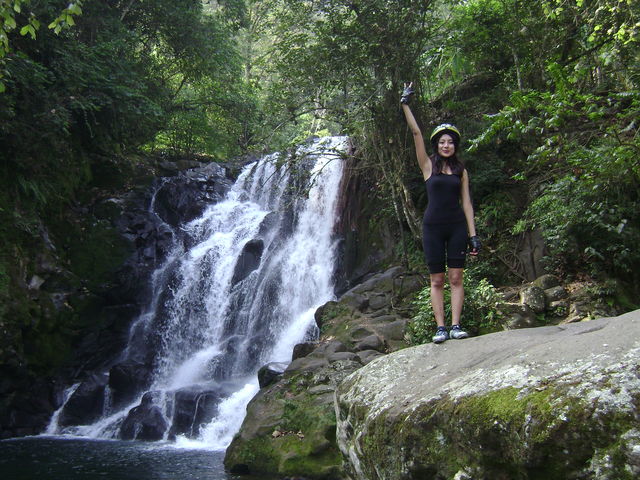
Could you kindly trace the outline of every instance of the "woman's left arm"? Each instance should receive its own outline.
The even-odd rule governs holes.
[[[469,177],[466,169],[464,169],[462,176],[461,194],[462,206],[465,215],[469,237],[472,237],[476,236],[476,233],[473,207],[471,201],[470,194],[469,181]]]

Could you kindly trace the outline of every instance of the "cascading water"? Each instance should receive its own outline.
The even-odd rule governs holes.
[[[116,396],[104,405],[102,418],[91,425],[59,427],[53,421],[46,432],[106,438],[123,437],[134,407],[161,416],[156,423],[167,424],[162,437],[188,442],[197,441],[213,449],[225,449],[243,420],[246,405],[258,389],[256,373],[265,363],[290,361],[293,345],[317,335],[313,314],[318,307],[333,298],[333,278],[337,244],[333,234],[339,183],[343,174],[339,153],[347,146],[344,136],[319,140],[296,151],[297,162],[287,162],[275,154],[246,166],[224,200],[209,207],[201,217],[183,225],[175,233],[174,245],[164,264],[154,273],[152,302],[132,326],[128,346],[122,356],[122,362],[141,366],[149,372],[146,384],[123,405]],[[129,438],[144,438],[144,429],[138,422]]]

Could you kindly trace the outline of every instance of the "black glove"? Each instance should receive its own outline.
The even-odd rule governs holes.
[[[481,243],[479,237],[476,235],[473,236],[469,238],[469,243],[471,250],[470,254],[473,255],[477,255],[479,252],[481,248]]]
[[[412,83],[410,83],[405,85],[400,101],[403,104],[409,104],[410,102],[411,96],[415,93],[412,87]]]

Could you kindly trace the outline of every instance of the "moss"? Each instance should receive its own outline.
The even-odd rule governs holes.
[[[111,279],[111,275],[120,267],[131,251],[131,245],[112,228],[106,221],[95,221],[79,225],[61,224],[56,227],[61,243],[65,246],[71,269],[77,276],[85,280],[86,284],[89,289],[99,288]]]
[[[528,417],[535,418],[539,424],[546,425],[553,420],[556,410],[551,404],[553,400],[553,392],[550,388],[520,396],[520,390],[514,387],[509,387],[491,392],[483,396],[475,396],[462,399],[455,407],[453,414],[457,416],[463,416],[475,425],[489,425],[497,422],[503,426],[508,427],[522,428]],[[543,431],[536,431],[531,440],[536,441],[543,440],[545,435]]]
[[[241,442],[234,442],[227,452],[225,459],[225,465],[228,469],[232,469],[236,464],[247,465],[249,472],[276,473],[278,469],[279,460],[272,441],[267,437],[260,437]]]
[[[237,443],[228,450],[224,465],[229,469],[237,465],[245,465],[251,474],[270,475],[284,475],[301,476],[312,479],[335,479],[340,478],[341,456],[336,446],[327,442],[318,442],[318,438],[302,438],[291,434],[275,438],[264,436]]]
[[[313,433],[325,432],[329,430],[335,430],[336,421],[335,412],[332,405],[326,404],[314,405],[308,395],[294,400],[289,400],[285,401],[281,428],[291,431],[300,431],[306,434]]]
[[[594,422],[593,411],[579,399],[567,397],[565,392],[548,385],[539,390],[522,390],[512,387],[490,392],[484,395],[466,397],[454,402],[449,398],[441,398],[418,408],[405,417],[395,417],[392,409],[381,415],[367,421],[367,434],[360,439],[363,454],[361,460],[365,474],[383,469],[387,478],[393,478],[399,471],[412,472],[414,479],[421,472],[435,472],[449,479],[462,469],[473,472],[479,478],[529,479],[566,478],[583,470],[593,456],[596,449],[606,449],[613,469],[623,473],[625,462],[623,447],[616,443],[622,433],[633,427],[635,420],[632,415],[625,413],[608,414],[600,417]],[[369,409],[350,408],[351,424],[364,424]]]
[[[258,429],[255,437],[251,438],[236,437],[227,451],[225,463],[228,469],[236,465],[245,465],[251,474],[289,475],[317,479],[340,479],[342,459],[335,441],[336,427],[335,411],[331,403],[317,403],[317,397],[310,395],[304,390],[293,397],[289,385],[296,385],[300,382],[305,383],[307,379],[305,374],[297,376],[287,383],[284,396],[277,392],[277,398],[271,398],[269,402],[280,402],[282,406],[282,413],[279,419],[270,419],[277,423],[277,429],[285,434],[275,438],[271,436],[273,428],[268,432]],[[302,433],[302,437],[297,436],[298,432]]]

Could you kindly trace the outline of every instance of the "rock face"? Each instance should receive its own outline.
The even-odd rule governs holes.
[[[73,383],[81,383],[60,416],[60,427],[91,423],[105,413],[105,387],[109,386],[113,408],[127,406],[150,384],[151,351],[156,347],[145,338],[136,339],[131,356],[115,366],[114,362],[130,340],[130,326],[150,300],[152,272],[163,262],[177,237],[174,227],[180,219],[188,219],[198,216],[210,205],[224,197],[232,183],[228,173],[229,169],[215,163],[188,162],[155,172],[169,174],[150,183],[151,177],[136,175],[130,179],[135,186],[119,193],[96,191],[90,203],[74,205],[68,221],[56,220],[52,234],[41,224],[42,252],[25,271],[23,285],[28,301],[39,308],[24,307],[24,311],[33,312],[31,342],[35,345],[56,345],[51,348],[33,347],[31,356],[37,360],[39,351],[47,352],[46,360],[54,359],[65,365],[53,378],[36,379],[23,358],[23,334],[8,342],[11,348],[0,348],[0,369],[3,380],[0,385],[0,438],[42,433],[55,409],[60,408],[64,389]],[[64,351],[66,338],[82,334],[68,343],[74,347]],[[6,334],[2,332],[0,341],[4,346]],[[41,322],[49,326],[35,328]],[[182,167],[193,167],[185,172]]]
[[[345,379],[336,391],[337,441],[344,458],[347,477],[355,480],[450,479],[528,479],[539,478],[608,479],[637,478],[640,474],[640,314],[639,310],[616,318],[606,318],[578,323],[503,332],[438,345],[430,344],[406,349],[378,358]]]

